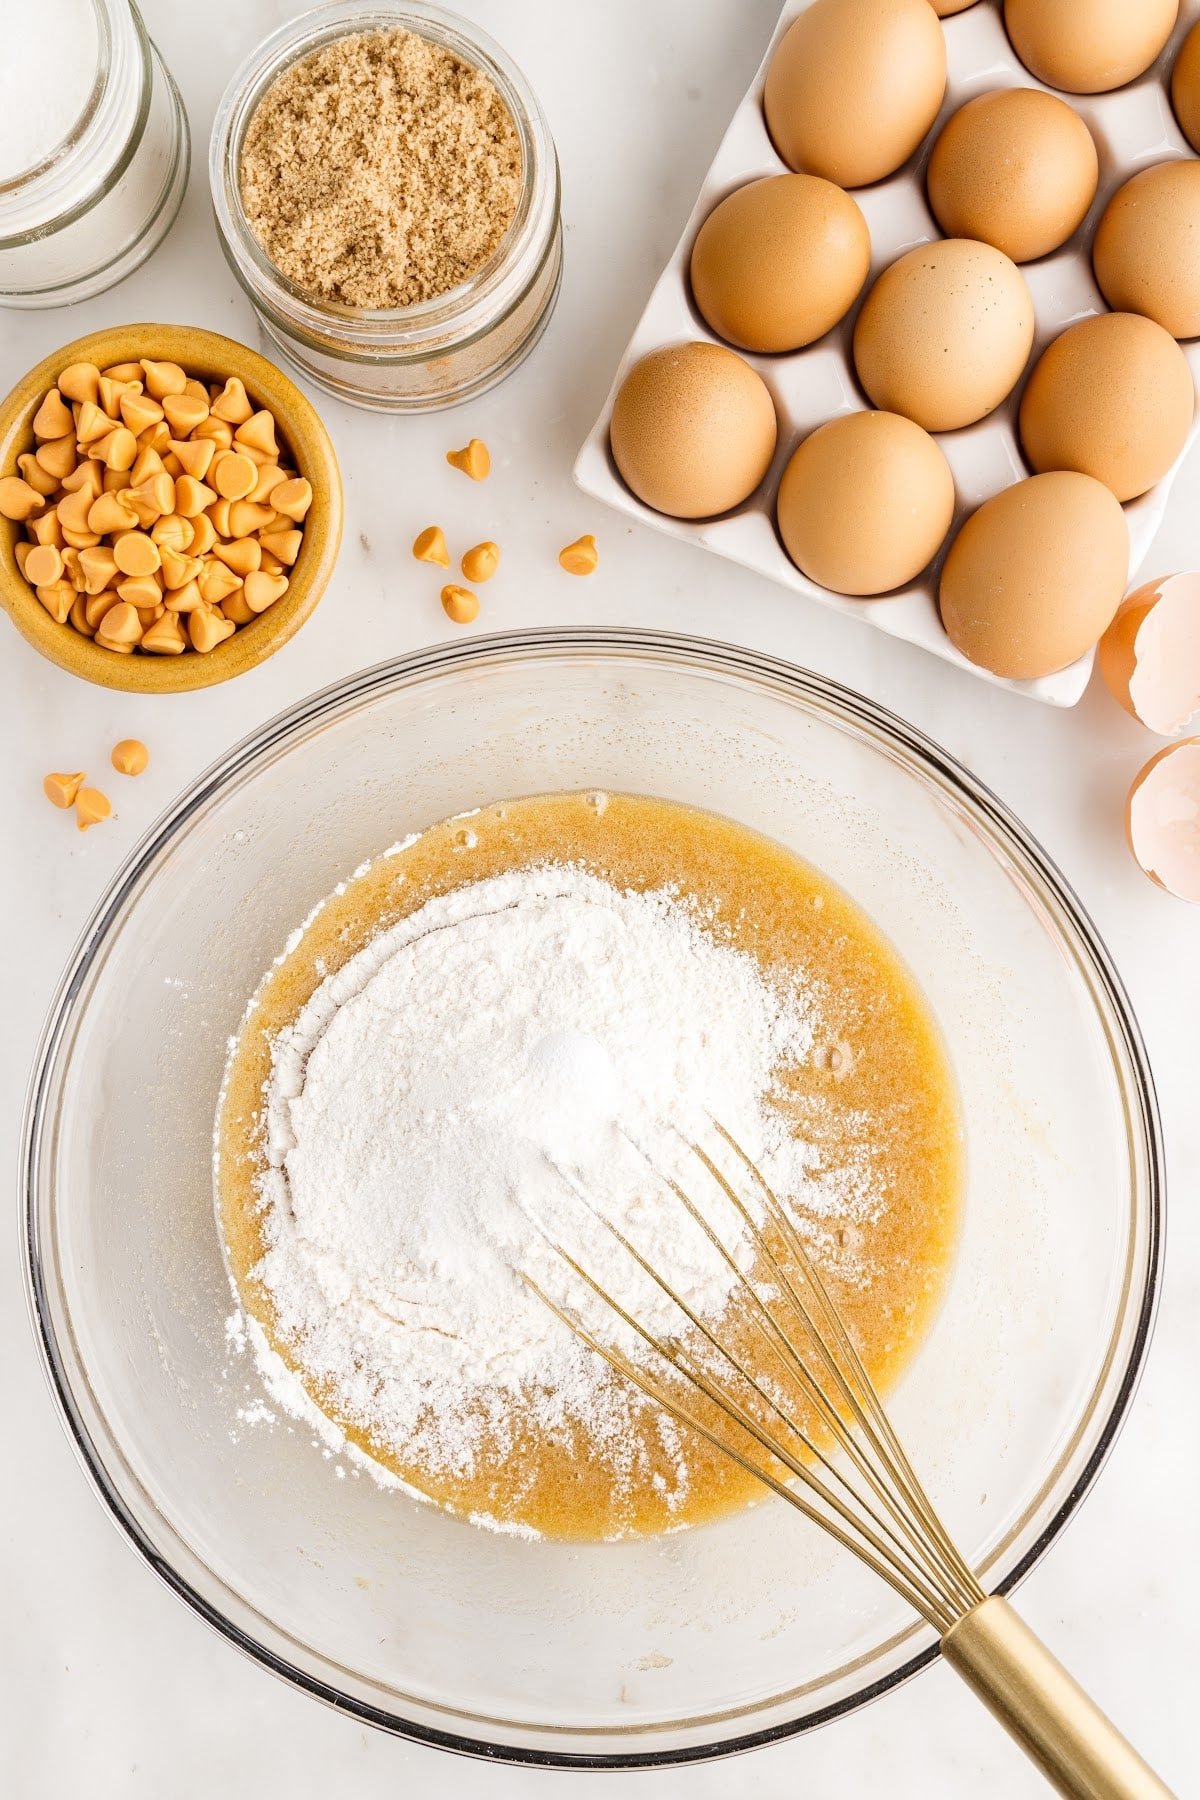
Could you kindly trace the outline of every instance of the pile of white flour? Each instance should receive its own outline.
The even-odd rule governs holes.
[[[701,1189],[699,1166],[686,1145],[721,1120],[779,1189],[818,1211],[835,1210],[845,1196],[823,1195],[808,1154],[770,1104],[780,1072],[809,1055],[813,1034],[804,992],[770,984],[753,958],[720,942],[673,893],[627,893],[573,866],[542,866],[476,882],[430,902],[380,935],[319,987],[292,1026],[277,1037],[265,1097],[264,1166],[259,1176],[267,1249],[256,1273],[276,1307],[278,1329],[338,1413],[364,1426],[408,1463],[467,1477],[482,1442],[502,1441],[517,1396],[545,1432],[576,1418],[603,1436],[604,1368],[521,1278],[528,1274],[611,1341],[616,1335],[611,1314],[567,1269],[547,1238],[558,1240],[654,1331],[678,1329],[680,1315],[579,1199],[580,1192],[658,1267],[702,1316],[719,1316],[734,1277],[650,1165],[675,1172],[687,1189]]]

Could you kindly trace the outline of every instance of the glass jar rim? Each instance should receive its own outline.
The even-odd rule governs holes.
[[[558,163],[552,136],[540,102],[521,70],[494,39],[458,14],[421,0],[327,0],[273,32],[238,66],[218,105],[210,146],[210,184],[219,231],[257,299],[286,315],[289,326],[323,343],[335,339],[367,352],[384,344],[421,356],[456,347],[491,329],[538,272],[558,220]],[[241,202],[239,168],[241,146],[253,112],[274,79],[302,57],[346,35],[404,28],[440,44],[492,81],[513,119],[521,143],[521,189],[516,212],[498,245],[466,280],[430,299],[399,308],[365,309],[322,299],[292,282],[267,255],[251,227]]]
[[[113,0],[91,0],[98,31],[96,78],[83,110],[59,145],[39,163],[0,186],[0,251],[15,248],[32,237],[44,237],[67,226],[95,206],[123,175],[140,140],[151,105],[152,73],[149,41],[134,0],[122,0],[120,22],[114,15]],[[136,110],[127,122],[122,116],[123,74],[131,67],[139,88]],[[103,175],[74,200],[69,193],[81,168],[91,170],[103,168]],[[115,154],[109,163],[105,152],[115,147]],[[113,142],[122,131],[123,138],[116,147]]]

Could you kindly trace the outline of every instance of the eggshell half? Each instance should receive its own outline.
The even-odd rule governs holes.
[[[780,484],[776,517],[787,554],[812,581],[846,595],[871,597],[911,582],[936,554],[952,522],[955,494],[950,467],[935,440],[910,420],[890,412],[862,411],[834,419],[811,433],[793,453]]]
[[[1019,428],[1023,448],[1034,470],[1074,469],[1104,482],[1122,503],[1141,495],[1165,475],[1185,447],[1195,408],[1195,389],[1187,360],[1176,341],[1160,326],[1136,313],[1108,313],[1088,318],[1069,328],[1048,346],[1033,369],[1020,403]]]
[[[856,203],[839,186],[809,174],[788,174],[758,180],[729,194],[708,216],[696,237],[690,261],[692,293],[699,311],[717,335],[740,348],[772,354],[798,349],[820,338],[844,316],[860,293],[869,272],[871,245],[866,221]]]
[[[1145,72],[1166,44],[1178,16],[1179,0],[1005,0],[1004,19],[1012,45],[1027,69],[1047,85],[1075,93],[1101,93],[1121,87]]]
[[[1124,513],[1110,490],[1092,477],[1072,472],[1040,474],[1017,483],[987,501],[963,523],[943,567],[938,595],[942,619],[950,639],[968,659],[996,674],[1015,679],[1035,679],[1067,666],[1095,644],[1120,605],[1128,574],[1129,538]]]
[[[1200,337],[1200,160],[1187,157],[1153,165],[1136,173],[1113,194],[1100,220],[1093,245],[1093,265],[1098,285],[1112,309],[1140,313],[1152,319],[1178,340]]]
[[[912,155],[935,120],[946,86],[946,48],[938,17],[926,0],[816,0],[790,26],[769,65],[764,92],[764,115],[775,146],[789,169],[820,175],[845,187],[860,187],[886,178]]]
[[[772,397],[759,375],[735,351],[705,342],[691,342],[652,351],[629,370],[615,398],[610,425],[610,445],[619,473],[636,496],[653,509],[678,518],[707,518],[740,505],[761,482],[770,464],[776,444],[777,422]]]
[[[856,372],[874,406],[903,414],[931,432],[952,430],[974,423],[997,407],[1017,382],[1032,348],[1035,322],[1033,302],[1023,276],[1008,257],[988,244],[960,238],[920,245],[884,269],[868,293],[856,321],[853,344]]]
[[[1200,707],[1200,573],[1183,573],[1147,582],[1126,598],[1100,641],[1097,654],[1101,674],[1113,697],[1146,727],[1162,736],[1174,736],[1184,730]]]
[[[1200,738],[1194,737],[1164,748],[1144,766],[1132,785],[1126,807],[1126,835],[1136,862],[1155,884],[1186,902],[1200,903]]]

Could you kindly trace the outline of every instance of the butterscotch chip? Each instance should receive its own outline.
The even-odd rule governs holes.
[[[60,373],[57,385],[60,393],[68,399],[77,403],[90,402],[94,404],[98,398],[99,392],[100,370],[92,363],[77,363],[68,366]]]
[[[136,606],[130,601],[123,598],[104,615],[98,629],[97,636],[110,643],[127,644],[131,645],[141,639],[142,629]]]
[[[461,560],[462,573],[467,580],[476,584],[485,582],[493,576],[499,564],[500,552],[498,545],[491,541],[484,541],[465,552]]]
[[[74,773],[49,773],[43,779],[43,791],[53,805],[64,810],[68,809],[74,804],[76,797],[86,778],[83,771]]]
[[[473,622],[478,616],[480,608],[478,597],[468,589],[454,584],[449,584],[441,590],[441,604],[448,618],[459,625]]]
[[[34,416],[32,426],[34,436],[40,440],[54,440],[74,435],[74,419],[69,407],[64,404],[61,394],[57,388],[50,388]]]
[[[592,534],[585,534],[560,551],[558,561],[565,572],[578,576],[585,576],[594,572],[598,565],[598,551],[595,538]]]
[[[85,831],[95,824],[108,819],[112,812],[111,803],[102,791],[91,787],[81,787],[74,800],[77,824],[79,831]]]
[[[274,419],[269,411],[260,410],[236,427],[234,434],[235,442],[252,450],[260,452],[272,458],[277,458],[279,452],[276,436]]]
[[[113,546],[113,553],[117,568],[127,575],[138,577],[150,576],[162,565],[159,548],[148,534],[141,531],[126,531],[116,537]]]
[[[142,741],[134,739],[125,739],[120,741],[112,748],[111,759],[113,767],[119,772],[128,776],[136,776],[143,772],[148,765],[150,752]]]
[[[244,385],[238,377],[229,377],[217,398],[212,401],[211,411],[217,418],[235,426],[243,423],[250,418],[254,410],[248,398]]]
[[[265,610],[286,591],[289,585],[286,577],[273,575],[257,570],[246,575],[243,585],[243,593],[246,604],[256,614]]]
[[[490,453],[486,444],[477,438],[472,438],[464,448],[447,452],[446,461],[476,481],[484,481],[490,472],[491,464]]]
[[[156,400],[161,402],[169,395],[173,396],[183,394],[187,380],[186,372],[178,365],[170,362],[158,362],[142,357],[140,366],[144,372],[146,391]]]
[[[19,476],[0,477],[0,514],[11,521],[24,522],[44,509],[45,498]]]
[[[225,619],[215,612],[211,606],[205,606],[188,614],[188,631],[193,648],[203,654],[209,653],[222,641],[233,634],[236,628],[233,622]]]
[[[36,545],[30,552],[26,560],[23,572],[26,580],[36,588],[57,582],[63,573],[64,563],[59,549],[52,545]]]
[[[444,534],[439,526],[433,525],[422,530],[415,539],[412,548],[414,559],[448,568],[451,561]]]
[[[258,478],[258,468],[251,458],[231,450],[218,453],[210,470],[209,481],[221,497],[233,500],[245,499],[255,488]]]
[[[153,623],[142,635],[140,648],[153,654],[182,654],[187,648],[188,641],[177,612],[165,611],[162,617]]]

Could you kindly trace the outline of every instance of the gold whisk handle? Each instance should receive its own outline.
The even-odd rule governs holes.
[[[995,1595],[985,1600],[949,1629],[942,1640],[942,1653],[1059,1791],[1070,1800],[1174,1800],[1172,1794],[1004,1599]]]

